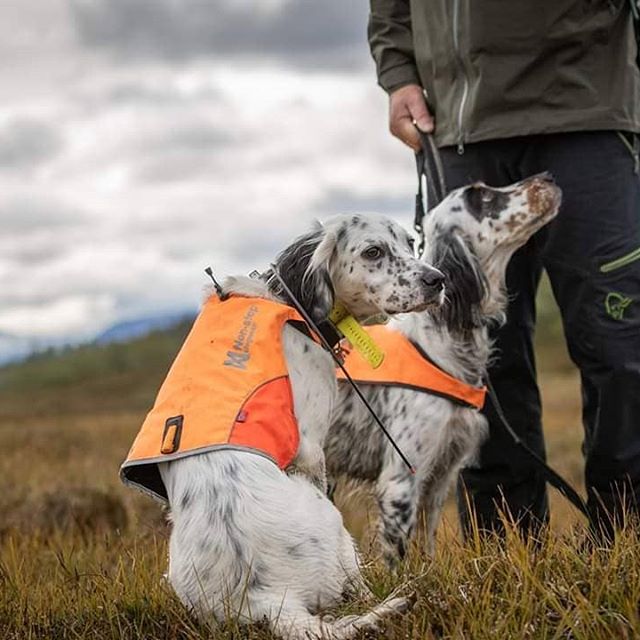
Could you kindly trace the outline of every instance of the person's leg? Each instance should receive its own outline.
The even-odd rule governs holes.
[[[573,360],[581,370],[585,429],[586,477],[589,510],[610,533],[612,520],[621,521],[624,505],[637,513],[640,496],[640,182],[632,155],[615,132],[590,132],[541,136],[532,154],[531,170],[550,169],[563,191],[561,211],[551,230],[545,256],[545,264],[562,313],[568,347]]]
[[[541,273],[541,250],[543,236],[537,235],[513,256],[507,271],[507,284],[510,298],[506,325],[496,333],[496,362],[490,371],[491,379],[511,425],[525,442],[541,456],[545,456],[541,425],[540,398],[537,385],[533,341],[535,317],[535,297]],[[474,512],[480,529],[501,531],[502,527],[500,511],[508,512],[517,521],[524,532],[529,532],[549,518],[545,482],[536,469],[514,444],[511,438],[500,424],[491,402],[487,401],[485,412],[489,421],[489,437],[481,449],[478,466],[464,470],[458,493],[458,502],[461,521],[466,536],[470,531]],[[525,138],[467,145],[464,155],[458,155],[454,149],[442,149],[442,157],[448,189],[454,189],[479,179],[493,186],[504,186],[522,178],[520,163],[526,144]]]

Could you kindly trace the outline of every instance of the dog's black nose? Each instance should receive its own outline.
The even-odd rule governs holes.
[[[426,287],[439,290],[443,288],[445,281],[445,276],[442,272],[434,268],[430,268],[425,271],[421,277],[421,281]]]

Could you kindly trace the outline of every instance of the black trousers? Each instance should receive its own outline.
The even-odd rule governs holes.
[[[544,456],[540,401],[532,340],[535,322],[535,296],[543,267],[547,272],[561,312],[570,356],[581,372],[588,504],[592,513],[608,531],[625,509],[638,510],[640,503],[640,181],[633,151],[638,145],[633,135],[627,133],[624,141],[614,130],[530,136],[467,145],[462,156],[453,147],[441,150],[449,190],[480,179],[493,186],[503,186],[542,171],[550,171],[564,192],[559,216],[513,256],[506,275],[510,299],[507,324],[497,332],[498,361],[489,373],[510,423],[529,446]],[[515,446],[499,424],[490,401],[486,410],[490,423],[490,435],[481,452],[479,467],[465,470],[462,480],[468,498],[458,495],[463,526],[468,532],[471,518],[467,507],[469,498],[482,529],[500,530],[498,508],[504,503],[525,532],[549,520],[545,481]]]

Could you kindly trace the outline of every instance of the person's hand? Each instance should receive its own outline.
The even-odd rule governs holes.
[[[422,88],[414,83],[402,87],[392,92],[389,98],[389,127],[392,134],[415,151],[419,151],[421,147],[419,135],[415,128],[414,121],[421,131],[428,133],[432,132],[434,128],[433,117],[429,112],[426,104]]]

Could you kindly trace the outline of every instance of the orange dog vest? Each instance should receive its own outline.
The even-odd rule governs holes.
[[[298,450],[299,435],[286,363],[282,345],[282,329],[287,322],[303,322],[298,313],[286,305],[262,299],[233,296],[223,301],[212,295],[205,304],[160,388],[155,404],[147,416],[121,469],[121,479],[166,501],[167,494],[157,467],[158,463],[217,449],[247,450],[266,456],[283,469],[290,465]]]
[[[486,388],[471,386],[449,375],[427,359],[404,335],[385,326],[367,326],[367,331],[386,355],[381,365],[374,370],[354,349],[345,357],[345,367],[355,381],[368,384],[392,385],[406,387],[445,397],[465,405],[481,409],[485,402]],[[338,380],[345,381],[345,375],[339,369]]]

